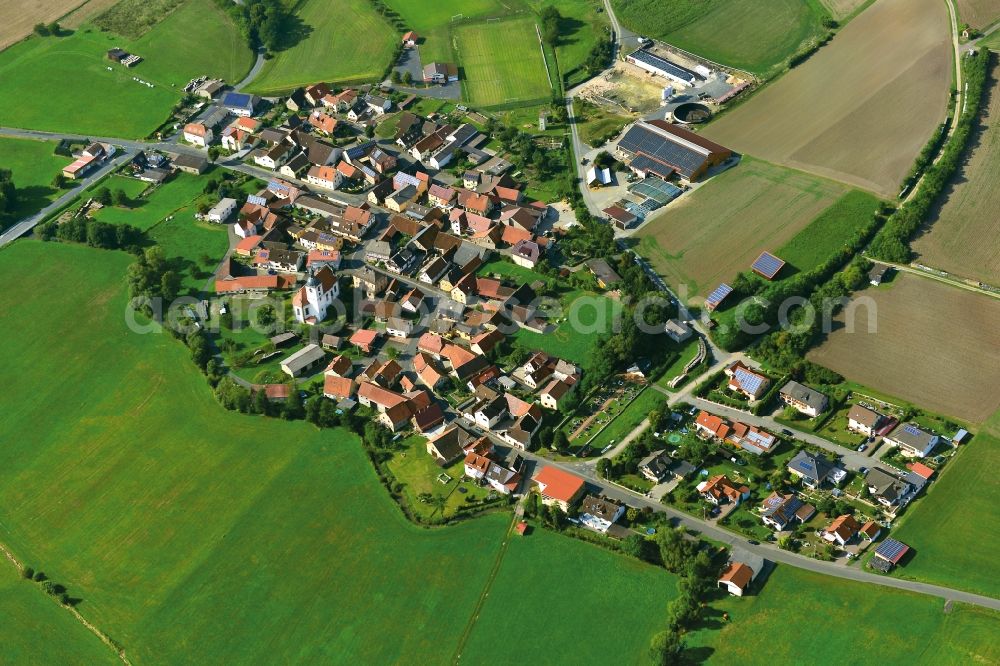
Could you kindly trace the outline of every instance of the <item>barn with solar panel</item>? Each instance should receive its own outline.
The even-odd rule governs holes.
[[[722,283],[711,292],[705,301],[705,308],[710,312],[714,311],[732,292],[733,288],[726,283]]]
[[[753,263],[751,268],[754,272],[768,280],[773,280],[781,270],[785,262],[771,253],[764,250]]]
[[[639,120],[624,132],[616,147],[616,156],[625,163],[640,177],[654,176],[666,180],[675,176],[686,182],[696,182],[712,167],[726,162],[732,155],[732,151],[697,134],[659,119],[648,121]]]
[[[886,574],[903,559],[909,550],[909,546],[893,538],[886,538],[876,549],[873,556],[869,562],[869,566]]]

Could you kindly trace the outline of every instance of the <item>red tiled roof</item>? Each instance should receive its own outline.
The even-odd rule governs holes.
[[[556,500],[567,502],[571,501],[584,487],[584,479],[551,466],[546,466],[535,477],[535,482],[544,487],[542,493],[546,496]]]

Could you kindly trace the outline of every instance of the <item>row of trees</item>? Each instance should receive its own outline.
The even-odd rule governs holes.
[[[51,596],[56,597],[65,606],[74,606],[81,600],[71,598],[66,587],[49,579],[43,571],[36,571],[31,567],[25,567],[21,572],[22,578],[39,584],[45,592]]]
[[[115,225],[88,218],[77,217],[58,225],[54,220],[44,223],[35,230],[40,239],[47,241],[57,239],[64,242],[76,242],[103,249],[120,249],[135,253],[140,253],[140,248],[146,241],[146,236],[142,231],[131,225]]]
[[[216,4],[231,16],[252,49],[264,46],[269,52],[287,48],[299,36],[294,15],[290,9],[293,3],[285,3],[280,0],[245,0],[239,4],[224,0],[216,0]]]
[[[168,303],[179,297],[182,283],[180,274],[172,268],[166,258],[162,247],[153,245],[138,255],[136,261],[127,268],[126,278],[131,298],[148,299],[159,298]]]
[[[12,171],[8,169],[0,169],[0,216],[13,211],[17,201],[17,191],[14,183]]]
[[[913,258],[908,242],[927,218],[933,206],[955,174],[962,163],[965,151],[979,115],[991,55],[987,49],[981,49],[976,53],[963,58],[966,87],[964,107],[957,120],[951,140],[946,144],[937,163],[927,167],[918,191],[892,215],[868,248],[868,252],[873,258],[899,263],[907,263]]]
[[[42,37],[49,36],[54,36],[58,37],[63,35],[63,29],[57,21],[54,21],[48,24],[44,23],[36,23],[33,29],[35,34]]]

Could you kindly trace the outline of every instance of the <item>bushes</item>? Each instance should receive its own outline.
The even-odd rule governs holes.
[[[897,263],[908,263],[912,257],[909,241],[926,219],[933,205],[955,175],[964,158],[964,154],[975,122],[978,117],[990,59],[989,51],[983,48],[979,52],[964,59],[963,67],[967,86],[964,109],[959,116],[951,139],[945,146],[937,163],[927,167],[918,191],[892,215],[868,248],[868,254],[877,259]]]

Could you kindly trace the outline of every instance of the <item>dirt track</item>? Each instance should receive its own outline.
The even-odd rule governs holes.
[[[704,131],[707,136],[738,151],[856,185],[887,197],[895,196],[914,159],[945,115],[951,78],[950,27],[947,6],[939,0],[879,0],[845,27],[830,44],[739,108],[710,124]]]

